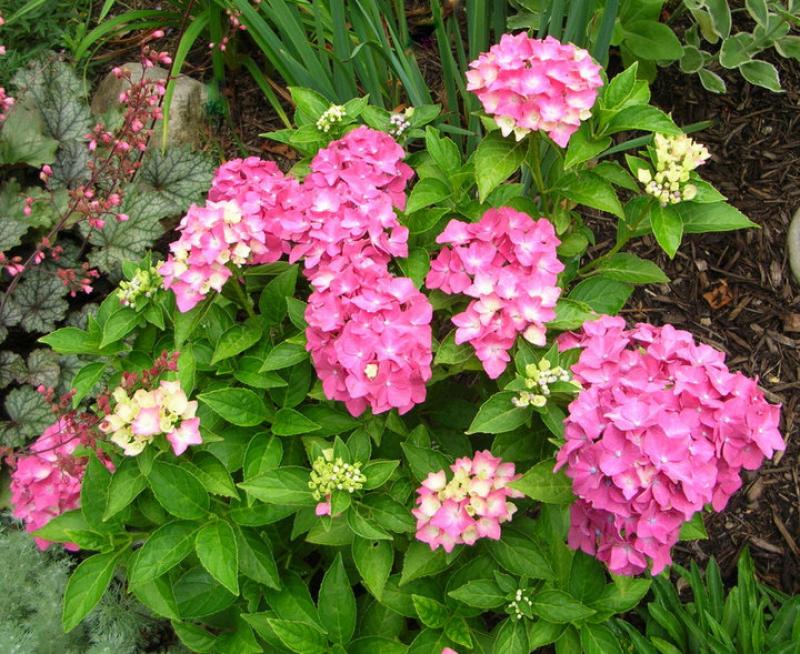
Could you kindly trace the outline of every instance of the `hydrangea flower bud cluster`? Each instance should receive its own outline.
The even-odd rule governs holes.
[[[543,218],[535,221],[525,214],[509,208],[489,209],[477,224],[451,220],[436,242],[452,245],[442,249],[433,261],[426,279],[426,286],[449,294],[462,293],[473,298],[465,311],[454,316],[452,321],[456,326],[455,343],[471,343],[488,376],[495,379],[504,371],[510,359],[509,352],[520,332],[531,343],[541,346],[545,344],[545,323],[555,318],[554,308],[561,291],[556,284],[558,274],[565,268],[556,256],[556,248],[560,243],[550,222]]]
[[[417,521],[416,539],[427,544],[434,550],[441,546],[449,554],[457,544],[473,545],[480,537],[499,541],[501,534],[501,524],[510,520],[518,508],[508,498],[520,498],[524,495],[507,485],[521,476],[515,474],[515,465],[494,456],[488,450],[475,453],[473,458],[465,457],[458,459],[450,467],[454,475],[449,482],[444,470],[429,474],[417,491],[416,508],[411,511]]]
[[[544,358],[537,364],[528,364],[525,369],[525,378],[524,382],[527,390],[520,391],[519,396],[511,399],[515,407],[525,407],[529,406],[540,407],[545,406],[550,395],[550,385],[559,382],[570,382],[572,378],[570,372],[558,366],[553,367],[548,359]]]
[[[514,598],[506,607],[506,611],[513,619],[518,621],[524,618],[533,618],[531,594],[525,589],[520,588],[515,591]]]
[[[346,111],[344,106],[338,105],[331,105],[328,109],[324,111],[317,121],[316,124],[317,129],[325,133],[329,132],[333,126],[341,122],[346,116]]]
[[[148,268],[138,268],[130,281],[126,280],[121,281],[117,291],[117,295],[122,305],[137,309],[137,303],[142,299],[151,298],[161,287],[164,281],[155,267],[151,266]]]
[[[395,138],[400,138],[411,126],[410,119],[414,112],[414,107],[410,107],[401,112],[391,113],[390,120],[389,134]]]
[[[200,421],[196,416],[197,402],[188,400],[178,381],[161,381],[157,388],[150,390],[140,388],[131,395],[121,386],[113,391],[114,408],[99,425],[101,431],[111,435],[110,440],[122,448],[126,456],[137,456],[158,435],[164,434],[171,445],[175,455],[181,455],[189,446],[203,443],[199,430]]]
[[[337,490],[352,493],[363,488],[363,484],[367,481],[366,476],[361,472],[361,462],[350,463],[344,462],[340,457],[334,458],[333,449],[325,449],[320,457],[313,462],[308,485],[312,492],[313,498],[319,502],[316,508],[316,516],[331,515],[331,494]]]
[[[587,51],[570,44],[563,44],[549,36],[543,40],[529,38],[525,32],[514,35],[505,34],[497,44],[470,64],[467,74],[467,89],[476,93],[485,111],[494,117],[504,136],[513,132],[518,141],[530,132],[540,130],[546,132],[556,144],[565,147],[581,122],[589,118],[602,80],[600,76],[601,67],[593,60]]]
[[[88,458],[73,455],[78,446],[91,447],[93,443],[87,415],[67,414],[46,429],[30,447],[30,453],[19,457],[15,461],[10,484],[12,511],[13,516],[24,521],[27,532],[35,532],[54,518],[67,511],[79,508],[82,481]],[[51,542],[35,536],[35,542],[40,549],[46,549]],[[66,549],[77,550],[77,544],[65,544]],[[101,456],[102,460],[109,469],[114,469],[108,460]]]
[[[648,168],[640,168],[637,174],[639,181],[645,185],[645,191],[659,200],[661,206],[692,200],[697,194],[696,185],[689,183],[690,173],[709,159],[710,155],[706,147],[685,135],[672,135],[654,134],[656,169],[655,176]]]
[[[778,430],[780,408],[767,402],[755,381],[728,370],[722,353],[709,346],[696,343],[691,334],[668,325],[660,328],[642,323],[626,331],[624,320],[607,316],[584,325],[581,335],[565,335],[558,344],[563,348],[578,346],[583,350],[572,371],[584,389],[570,405],[565,425],[566,442],[557,455],[556,470],[565,466],[577,499],[571,509],[570,546],[597,557],[616,574],[638,574],[650,566],[655,575],[671,562],[670,549],[677,541],[681,524],[710,503],[719,512],[741,485],[740,471],[757,469],[765,458],[786,447]]]

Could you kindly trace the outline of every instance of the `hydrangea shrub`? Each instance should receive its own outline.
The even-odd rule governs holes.
[[[689,170],[698,193],[665,207],[616,161],[601,159],[618,131],[680,134],[670,118],[648,104],[648,87],[629,69],[598,90],[601,73],[587,54],[570,46],[510,36],[475,64],[483,84],[502,77],[506,103],[528,103],[545,117],[504,138],[504,112],[467,162],[451,140],[426,124],[430,111],[406,111],[402,133],[393,117],[357,100],[335,108],[309,90],[293,89],[296,128],[272,136],[300,146],[304,159],[287,173],[256,157],[222,164],[204,203],[189,207],[165,262],[124,266],[126,279],[82,328],[61,329],[41,339],[59,352],[94,358],[76,374],[71,402],[96,421],[92,447],[73,452],[80,493],[33,527],[37,537],[95,551],[76,568],[65,597],[64,626],[73,629],[92,608],[119,569],[136,598],[171,623],[183,644],[196,652],[401,653],[528,652],[555,642],[557,651],[619,652],[614,616],[638,604],[679,537],[702,537],[702,511],[720,510],[737,486],[740,468],[752,469],[784,445],[777,430],[778,408],[767,404],[755,382],[726,369],[722,354],[667,326],[626,327],[616,314],[636,284],[665,280],[657,266],[621,250],[629,240],[650,232],[671,244],[687,232],[744,227],[749,222]],[[618,240],[610,250],[584,257],[592,236],[576,206],[581,204],[619,216]],[[20,466],[14,482],[35,496],[33,483]],[[403,144],[419,139],[425,144],[409,155]],[[630,170],[645,160],[631,155]]]

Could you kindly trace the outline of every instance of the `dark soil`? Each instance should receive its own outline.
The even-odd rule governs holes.
[[[699,172],[728,197],[729,201],[759,225],[761,229],[686,237],[675,259],[671,261],[653,243],[638,253],[656,260],[672,280],[668,286],[644,288],[635,295],[626,312],[628,319],[658,324],[671,323],[692,332],[696,337],[727,352],[729,367],[758,378],[769,399],[783,405],[782,429],[788,448],[756,472],[746,474],[742,490],[733,497],[727,509],[706,519],[710,539],[679,548],[678,559],[703,561],[714,554],[725,572],[732,573],[740,550],[748,543],[761,578],[788,593],[800,593],[800,471],[798,467],[800,402],[800,286],[789,270],[785,242],[789,221],[800,204],[800,66],[775,57],[769,59],[778,66],[786,93],[776,94],[747,84],[737,73],[723,72],[729,92],[719,97],[704,90],[697,77],[681,74],[675,67],[661,72],[654,88],[654,100],[681,124],[713,119],[714,125],[694,137],[708,146],[713,158]]]

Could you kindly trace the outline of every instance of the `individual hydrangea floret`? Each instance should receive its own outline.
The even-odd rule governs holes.
[[[68,414],[47,428],[29,448],[29,453],[16,459],[10,482],[12,515],[24,521],[27,532],[34,532],[62,513],[79,508],[82,481],[88,458],[74,455],[76,448],[92,446],[93,439],[84,417]],[[39,549],[46,549],[52,543],[36,536],[35,541]],[[68,543],[64,546],[71,550],[79,549],[76,544]],[[108,468],[114,468],[102,454],[101,459]]]
[[[388,258],[366,241],[347,245],[341,256],[320,264],[310,279],[313,289],[305,315],[308,326],[306,331],[307,345],[327,398],[343,401],[352,415],[360,415],[368,405],[375,414],[396,408],[402,415],[426,398],[426,382],[431,378],[432,346],[432,308],[425,295],[418,291],[410,279],[391,275],[386,267]]]
[[[637,174],[639,181],[644,184],[646,193],[655,197],[662,206],[692,200],[697,195],[697,187],[690,182],[690,173],[709,159],[710,155],[706,147],[683,134],[670,136],[656,133],[654,137],[655,174],[647,168],[640,168]]]
[[[133,277],[130,281],[126,280],[121,281],[117,291],[117,295],[122,305],[137,309],[137,303],[142,299],[151,298],[161,287],[163,283],[163,279],[156,268],[152,266],[151,267],[137,269]]]
[[[158,435],[164,434],[171,445],[175,455],[181,455],[189,445],[196,445],[202,443],[199,427],[200,421],[196,416],[197,402],[188,400],[178,381],[162,381],[157,388],[151,390],[137,389],[131,397],[123,387],[116,388],[112,394],[114,408],[99,425],[100,430],[111,435],[110,440],[122,448],[125,455],[136,456]]]
[[[521,476],[515,474],[515,465],[495,457],[488,451],[475,452],[473,458],[463,457],[450,466],[454,476],[448,481],[444,470],[429,474],[417,491],[416,507],[411,511],[417,520],[416,539],[427,544],[434,550],[441,546],[447,552],[451,552],[457,544],[473,545],[480,537],[499,541],[501,534],[501,524],[510,520],[518,508],[508,499],[523,497],[523,494],[507,485]]]
[[[511,400],[515,407],[525,407],[529,406],[544,407],[551,393],[550,385],[558,382],[567,383],[572,382],[572,376],[569,371],[559,366],[553,366],[547,358],[543,358],[538,364],[533,363],[526,365],[524,382],[527,390],[519,391],[519,395]],[[578,384],[573,382],[574,390],[580,388]]]
[[[333,449],[325,449],[319,457],[313,462],[308,484],[314,498],[318,503],[316,509],[316,516],[331,515],[331,495],[335,490],[351,493],[361,489],[367,480],[361,469],[361,462],[349,463],[338,457],[334,459]]]
[[[529,38],[525,32],[514,35],[505,34],[497,44],[470,64],[467,74],[467,89],[476,93],[486,112],[494,117],[504,136],[513,132],[518,141],[531,131],[543,130],[559,146],[566,147],[570,137],[580,126],[581,121],[589,118],[602,80],[600,74],[601,67],[591,57],[587,51],[570,44],[563,44],[549,36],[543,40]]]
[[[346,111],[344,106],[338,105],[331,105],[328,109],[323,112],[317,121],[316,124],[317,129],[325,133],[328,133],[334,125],[341,122],[346,117]]]
[[[709,346],[695,342],[690,332],[642,324],[626,331],[624,319],[607,317],[584,324],[582,334],[563,336],[560,347],[582,347],[581,356],[571,370],[584,389],[570,405],[565,425],[565,442],[557,456],[556,470],[565,466],[577,499],[571,508],[570,546],[597,557],[615,574],[639,574],[649,567],[655,575],[671,562],[670,549],[677,542],[681,525],[708,504],[720,512],[741,484],[740,470],[756,470],[766,458],[786,447],[778,429],[781,407],[769,404],[755,381],[728,370],[722,353]]]
[[[493,380],[501,375],[510,360],[509,352],[520,332],[527,341],[539,346],[545,345],[545,324],[555,317],[554,307],[561,291],[557,284],[557,275],[565,268],[556,256],[556,248],[560,243],[550,222],[543,218],[535,221],[528,215],[509,208],[489,209],[478,223],[467,223],[452,219],[437,239],[437,243],[448,244],[431,263],[431,267],[426,279],[426,286],[450,294],[461,293],[473,298],[465,311],[454,316],[452,321],[457,327],[455,338],[457,345],[469,341],[487,373]]]

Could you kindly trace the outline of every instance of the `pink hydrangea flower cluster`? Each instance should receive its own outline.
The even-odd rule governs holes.
[[[162,380],[157,388],[150,390],[139,388],[130,396],[123,386],[116,387],[111,396],[115,403],[113,411],[109,410],[104,420],[100,423],[99,428],[103,433],[110,434],[110,440],[119,446],[127,456],[137,456],[157,435],[164,434],[171,445],[176,457],[184,453],[189,445],[201,445],[200,420],[196,415],[198,404],[196,400],[189,401],[179,382]]]
[[[317,153],[310,165],[311,173],[303,180],[303,214],[280,219],[280,237],[291,244],[290,261],[303,260],[306,268],[314,268],[324,258],[331,260],[341,256],[346,246],[366,238],[376,250],[395,257],[407,257],[408,229],[400,224],[395,211],[404,209],[406,201],[405,188],[414,171],[402,161],[405,155],[403,148],[388,134],[361,126]]]
[[[219,292],[231,274],[229,264],[239,265],[274,262],[287,253],[290,262],[303,261],[304,274],[314,288],[307,307],[307,346],[328,399],[342,400],[353,415],[358,415],[369,405],[375,414],[396,408],[403,414],[425,398],[425,383],[431,378],[431,306],[408,278],[392,276],[388,268],[392,257],[407,256],[408,229],[400,224],[395,211],[406,206],[405,186],[414,171],[402,161],[405,152],[389,135],[361,126],[318,152],[303,183],[284,175],[272,164],[253,158],[229,162],[217,172],[205,207],[193,207],[181,223],[182,237],[170,246],[171,255],[159,269],[167,288],[173,288],[180,311],[190,310],[212,289]]]
[[[526,214],[507,208],[489,209],[479,222],[471,224],[452,219],[436,241],[452,245],[442,249],[433,261],[426,279],[426,286],[449,294],[462,293],[473,298],[465,311],[454,316],[453,321],[457,327],[455,338],[457,344],[468,342],[472,345],[486,372],[493,380],[502,374],[510,360],[509,352],[520,332],[531,343],[541,346],[545,344],[545,323],[555,318],[554,308],[561,289],[556,285],[557,277],[564,267],[557,257],[556,248],[560,243],[550,222],[543,218],[535,221]]]
[[[401,415],[426,399],[426,383],[431,377],[432,308],[426,297],[416,289],[409,278],[391,276],[386,267],[385,256],[365,240],[345,246],[342,255],[320,263],[311,279],[313,289],[306,312],[308,348],[327,397],[343,401],[352,415],[360,415],[369,404],[374,414],[397,408]]]
[[[558,453],[556,469],[565,466],[577,499],[571,509],[570,546],[597,557],[616,574],[638,574],[650,566],[655,575],[671,562],[670,549],[678,541],[680,526],[709,502],[717,512],[723,509],[734,492],[741,486],[740,469],[754,470],[785,445],[778,430],[780,407],[767,402],[755,381],[727,370],[724,354],[707,345],[696,343],[689,332],[643,324],[626,331],[624,319],[606,316],[584,325],[581,335],[565,335],[558,344],[564,349],[578,345],[583,350],[572,371],[584,389],[570,405],[565,425],[566,442]]]
[[[24,521],[28,532],[34,532],[62,513],[79,507],[82,480],[88,459],[84,457],[77,457],[72,454],[77,447],[91,445],[90,432],[80,419],[68,414],[47,428],[30,447],[30,453],[16,459],[10,485],[13,516]],[[47,549],[51,542],[35,536],[35,542],[41,550]],[[65,548],[77,551],[78,545],[67,543]],[[103,459],[109,469],[114,469],[107,460]]]
[[[450,467],[454,474],[449,483],[444,470],[429,474],[418,489],[417,507],[411,511],[417,521],[416,539],[427,544],[434,550],[441,546],[449,554],[457,544],[473,545],[480,537],[499,541],[501,534],[501,524],[510,520],[518,508],[508,498],[520,498],[524,495],[507,485],[521,476],[515,474],[515,465],[494,456],[488,450],[475,453],[474,458],[464,457],[459,459]]]
[[[494,116],[504,136],[514,132],[518,141],[530,131],[544,130],[556,144],[565,147],[582,120],[588,120],[602,82],[599,66],[586,51],[571,44],[563,44],[551,36],[541,40],[530,38],[523,31],[515,35],[507,34],[487,52],[471,63],[467,72],[468,90],[475,92],[487,113]]]
[[[236,265],[270,263],[280,259],[283,247],[281,241],[268,227],[274,216],[282,213],[283,206],[292,204],[300,184],[295,180],[285,177],[273,162],[266,162],[252,157],[227,163],[218,168],[205,206],[192,205],[179,224],[180,238],[170,244],[171,255],[159,268],[159,272],[164,278],[164,287],[174,291],[179,310],[188,311],[201,301],[210,290],[219,291],[232,274],[227,264]]]

